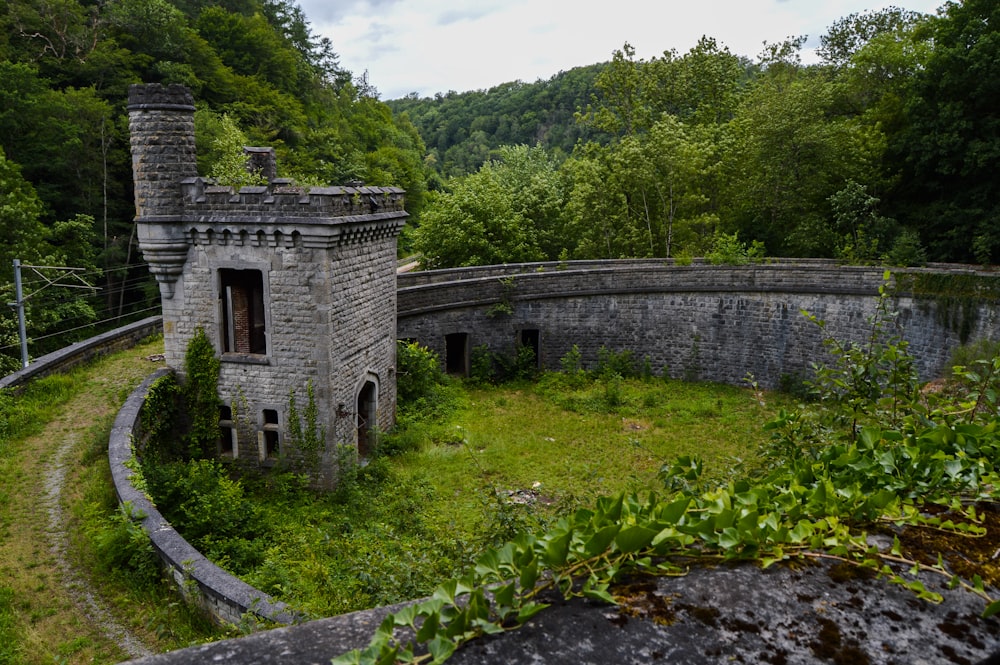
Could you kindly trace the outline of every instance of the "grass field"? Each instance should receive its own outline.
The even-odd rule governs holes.
[[[383,443],[383,450],[395,452],[362,463],[330,496],[307,491],[302,480],[288,474],[264,479],[242,478],[245,494],[236,497],[231,486],[224,503],[239,506],[195,546],[253,585],[314,616],[326,616],[418,597],[430,592],[440,581],[461,573],[486,547],[505,541],[520,530],[541,528],[562,513],[593,504],[599,495],[660,490],[659,469],[681,455],[702,457],[707,476],[721,479],[740,472],[766,438],[761,426],[788,397],[761,394],[747,388],[651,379],[570,379],[555,373],[537,382],[495,387],[453,387],[451,405],[433,422],[422,421],[390,435]],[[180,483],[204,485],[204,466]],[[240,519],[240,529],[231,529],[231,519]],[[218,505],[216,498],[206,498],[205,503]],[[182,517],[168,516],[177,526]]]

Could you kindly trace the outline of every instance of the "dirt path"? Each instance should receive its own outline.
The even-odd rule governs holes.
[[[40,478],[44,491],[40,506],[47,514],[49,550],[60,575],[62,585],[74,604],[103,634],[105,638],[114,643],[131,658],[153,655],[142,642],[114,618],[110,610],[68,560],[69,534],[66,529],[68,519],[61,500],[67,477],[68,459],[79,448],[81,429],[86,430],[90,423],[81,423],[81,419],[75,417],[85,405],[77,398],[66,411],[66,415],[50,426],[63,434],[61,441],[50,440],[58,446]]]
[[[86,574],[74,566],[70,553],[72,518],[68,502],[81,500],[73,485],[73,466],[79,464],[95,428],[109,421],[133,386],[158,366],[143,357],[157,351],[157,346],[146,345],[102,361],[76,375],[75,395],[60,409],[39,434],[19,442],[12,466],[8,466],[3,488],[6,499],[6,519],[0,534],[0,576],[14,592],[22,661],[26,663],[111,663],[152,653],[138,637],[118,619],[90,582]]]

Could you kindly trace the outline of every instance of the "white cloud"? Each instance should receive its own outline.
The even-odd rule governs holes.
[[[506,81],[547,79],[560,71],[607,60],[627,42],[636,48],[636,56],[647,60],[673,48],[683,54],[705,34],[734,52],[755,59],[765,41],[774,43],[791,36],[809,34],[808,48],[818,46],[818,39],[835,20],[855,12],[892,6],[933,13],[942,2],[938,0],[904,0],[880,3],[873,0],[671,0],[513,0],[458,4],[450,0],[353,0],[332,3],[327,0],[299,0],[316,33],[330,38],[343,66],[358,76],[367,69],[370,81],[387,100],[415,91],[425,97],[440,92],[485,89]]]

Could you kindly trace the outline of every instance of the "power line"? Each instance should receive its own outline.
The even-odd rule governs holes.
[[[103,324],[140,314],[159,310],[160,306],[158,305],[138,310],[117,316],[108,318],[83,325],[43,335],[31,337],[31,341],[39,341],[85,329],[99,326]],[[19,347],[19,343],[10,345],[0,346],[0,350],[6,350]]]

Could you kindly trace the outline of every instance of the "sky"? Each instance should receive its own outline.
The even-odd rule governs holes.
[[[414,92],[424,98],[453,90],[459,92],[489,88],[504,82],[547,80],[561,71],[606,61],[627,42],[635,49],[635,58],[647,60],[672,49],[683,55],[704,35],[711,37],[734,53],[756,60],[765,42],[778,43],[790,36],[809,36],[802,54],[804,62],[816,61],[812,52],[831,23],[850,14],[892,6],[933,14],[946,0],[683,0],[476,0],[468,3],[455,0],[298,0],[316,35],[330,38],[341,66],[359,77],[367,71],[369,81],[386,101]]]

